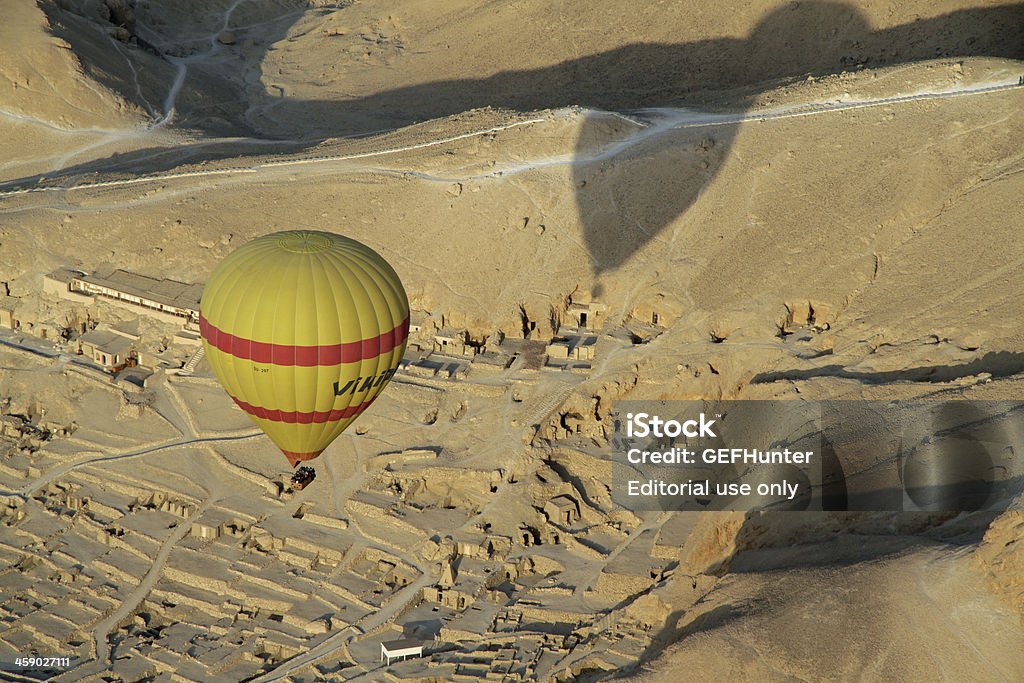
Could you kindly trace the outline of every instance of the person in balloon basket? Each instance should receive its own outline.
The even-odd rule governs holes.
[[[300,491],[315,479],[316,475],[315,471],[312,467],[306,466],[301,466],[295,471],[290,480],[292,487],[296,490]]]

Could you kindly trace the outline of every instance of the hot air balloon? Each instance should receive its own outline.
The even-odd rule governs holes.
[[[389,382],[404,355],[409,326],[409,305],[403,285],[392,267],[376,252],[360,242],[337,234],[315,231],[286,231],[265,235],[240,246],[218,265],[207,282],[200,303],[200,329],[205,352],[213,372],[229,395],[283,452],[292,466],[316,457],[372,403]]]

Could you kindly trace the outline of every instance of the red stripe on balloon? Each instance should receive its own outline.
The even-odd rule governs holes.
[[[260,342],[230,334],[216,327],[201,314],[199,323],[201,335],[212,346],[239,359],[282,366],[298,366],[302,367],[327,366],[356,362],[388,352],[400,346],[408,337],[410,320],[408,316],[394,328],[377,336],[358,341],[327,345],[286,345]]]
[[[331,422],[349,418],[359,414],[368,408],[376,397],[376,396],[360,404],[341,409],[334,409],[330,411],[313,411],[309,412],[297,411],[282,411],[278,409],[270,409],[253,405],[232,396],[235,402],[242,410],[255,417],[272,421],[293,424],[307,424]]]

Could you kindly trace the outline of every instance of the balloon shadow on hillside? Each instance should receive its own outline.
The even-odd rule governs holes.
[[[981,57],[1024,59],[1024,4],[964,10],[875,31],[858,8],[837,1],[795,2],[769,13],[746,38],[716,38],[677,44],[633,44],[540,69],[503,71],[487,78],[439,81],[383,91],[372,95],[338,101],[290,99],[265,92],[246,92],[212,72],[190,81],[217,92],[198,100],[213,103],[201,110],[182,111],[177,123],[222,136],[224,121],[232,118],[238,133],[267,138],[256,122],[237,115],[237,106],[220,108],[216,101],[258,101],[250,111],[272,112],[276,121],[304,120],[315,138],[364,135],[376,128],[394,128],[489,106],[524,112],[578,105],[590,111],[582,125],[572,170],[575,197],[585,244],[595,275],[618,269],[693,204],[718,173],[741,124],[719,125],[703,139],[697,133],[689,155],[656,165],[658,173],[645,172],[644,163],[635,163],[635,173],[604,174],[599,143],[609,120],[605,112],[632,112],[657,107],[699,107],[709,93],[735,89],[746,94],[731,96],[730,103],[738,112],[751,108],[760,93],[787,83],[863,68],[878,68],[938,58]],[[144,167],[151,174],[179,166],[191,152],[148,149],[47,174],[47,181],[64,183],[91,174]],[[109,68],[86,62],[90,75],[133,101],[141,96],[135,89],[111,80]],[[237,144],[208,144],[195,148],[193,161],[237,155]],[[281,141],[276,151],[300,152],[319,141]],[[267,46],[285,38],[292,24],[278,21],[275,34],[263,37]],[[132,51],[141,63],[159,59],[146,44]],[[42,175],[6,183],[0,189],[36,183]],[[77,35],[56,31],[74,47]],[[47,5],[53,25],[60,10]],[[678,173],[665,173],[665,163],[674,163]],[[218,128],[204,129],[206,121],[218,121]],[[645,206],[642,218],[633,215]],[[264,52],[253,59],[262,63]]]

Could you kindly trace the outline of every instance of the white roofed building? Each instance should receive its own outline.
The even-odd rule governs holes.
[[[422,641],[414,639],[402,639],[398,640],[386,641],[381,642],[381,662],[386,661],[389,666],[392,659],[405,659],[409,657],[421,657],[423,654],[423,645]]]

